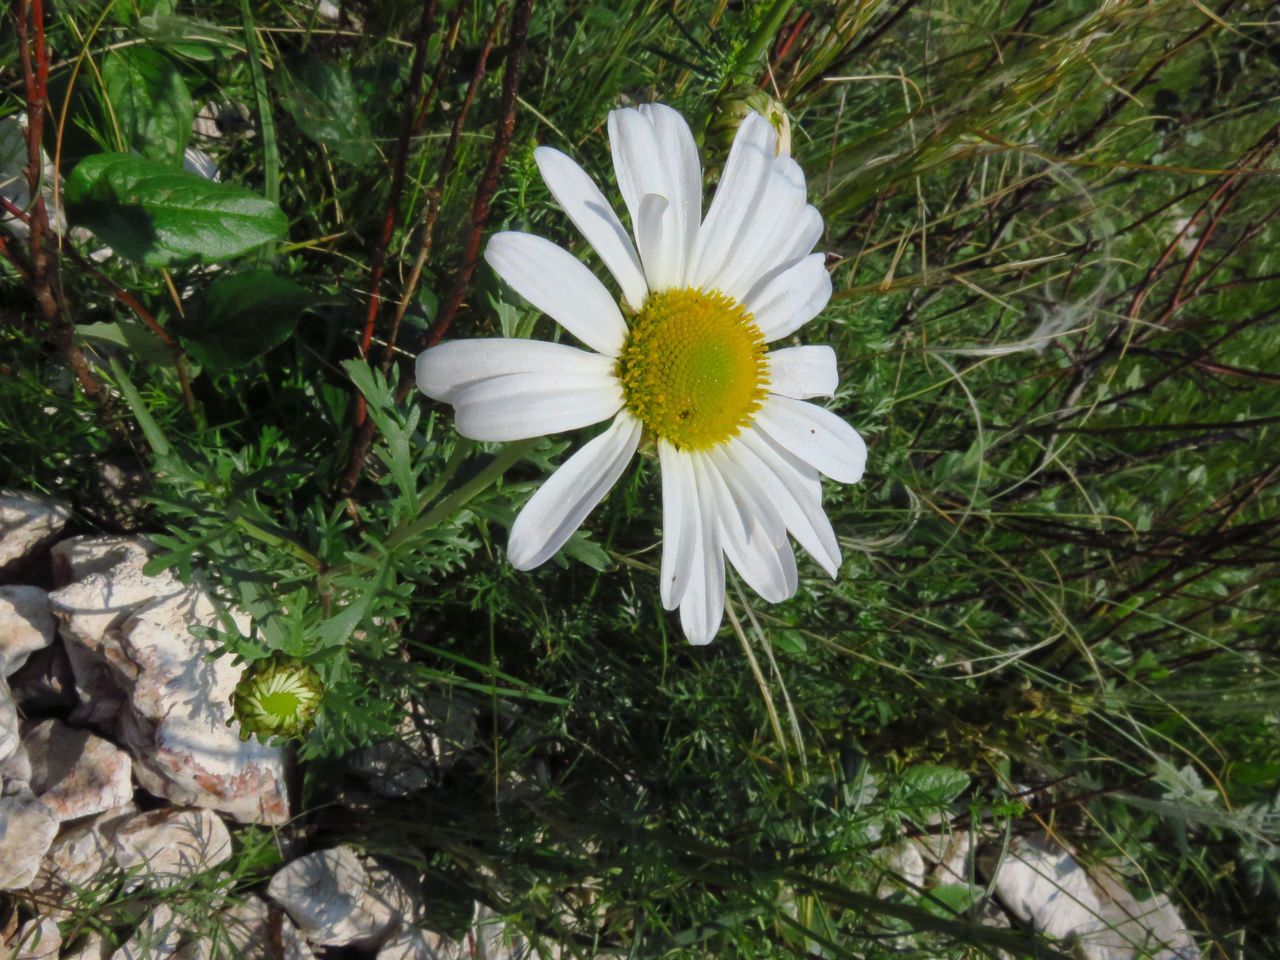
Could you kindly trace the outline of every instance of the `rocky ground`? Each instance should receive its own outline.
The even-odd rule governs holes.
[[[225,659],[211,659],[209,642],[191,629],[233,615],[197,586],[142,572],[152,550],[142,537],[62,536],[71,513],[66,505],[23,493],[0,493],[0,892],[0,958],[102,960],[348,957],[388,960],[513,960],[541,955],[479,903],[468,936],[450,941],[429,929],[430,917],[413,878],[348,846],[309,850],[292,833],[286,757],[280,748],[241,738],[229,702],[240,672]],[[1087,960],[1189,960],[1200,955],[1167,897],[1137,902],[1103,865],[1086,868],[1048,837],[1020,838],[1001,851],[1000,838],[962,832],[908,840],[885,848],[883,896],[980,882],[992,891],[984,922],[998,926],[1016,922],[1061,938],[1072,937]],[[404,797],[431,784],[425,758],[433,749],[412,727],[416,747],[396,741],[349,758],[375,795]],[[234,854],[237,829],[249,824],[280,828],[279,843],[294,856],[261,889],[235,897],[220,893],[237,885],[217,882]],[[125,896],[141,906],[124,926],[94,923],[92,904]],[[197,890],[203,882],[207,917],[176,910],[166,892]],[[465,729],[450,739],[465,743]]]

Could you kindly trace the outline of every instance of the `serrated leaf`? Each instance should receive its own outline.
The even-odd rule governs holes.
[[[315,297],[293,281],[276,275],[268,270],[253,270],[216,279],[203,293],[198,309],[189,317],[183,333],[188,351],[200,364],[221,368],[232,368],[244,365],[286,341],[292,335],[302,311],[316,302]]]
[[[90,156],[77,165],[66,182],[66,196],[73,223],[88,228],[121,255],[149,266],[164,267],[188,261],[217,262],[231,259],[284,234],[288,220],[275,204],[241,187],[212,181],[133,154],[106,153]]]
[[[173,167],[180,165],[184,149],[190,137],[195,109],[186,85],[174,64],[158,51],[143,46],[132,46],[112,51],[105,59],[101,71],[105,98],[127,147],[153,159],[170,162]]]
[[[282,104],[303,134],[353,165],[369,164],[376,159],[368,117],[358,98],[351,76],[345,67],[311,56],[299,64],[284,80]]]

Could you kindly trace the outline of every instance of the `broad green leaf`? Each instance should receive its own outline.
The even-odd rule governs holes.
[[[123,347],[134,356],[159,366],[173,366],[175,362],[174,354],[153,332],[134,322],[126,321],[116,321],[77,325],[75,331],[79,337]]]
[[[293,73],[284,75],[282,103],[303,134],[353,165],[372,163],[376,157],[366,111],[360,102],[350,75],[346,68],[315,57],[310,57],[297,66]]]
[[[909,769],[904,773],[899,785],[900,802],[905,806],[918,807],[924,806],[939,807],[948,804],[962,793],[969,786],[970,776],[963,771],[936,765],[920,765]]]
[[[185,83],[173,63],[156,50],[141,46],[132,46],[112,51],[105,59],[101,70],[105,96],[109,102],[109,108],[127,148],[157,160],[168,161],[175,167],[180,165],[185,147],[190,137],[195,108]]]
[[[77,165],[66,182],[66,197],[73,224],[86,227],[123,256],[149,266],[164,267],[183,262],[216,262],[231,259],[284,234],[288,223],[278,206],[241,187],[211,181],[135,155],[107,153],[90,156]]]
[[[219,278],[204,291],[198,310],[192,311],[184,330],[184,339],[190,355],[204,366],[230,368],[244,365],[286,341],[294,331],[302,311],[315,302],[315,297],[291,280],[278,276],[267,270],[253,270]]]
[[[151,40],[176,56],[200,62],[215,62],[224,51],[233,51],[236,47],[226,28],[207,22],[184,16],[157,13],[141,18],[137,26],[139,34]]]

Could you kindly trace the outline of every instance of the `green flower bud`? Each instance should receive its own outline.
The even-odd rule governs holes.
[[[240,738],[245,741],[252,735],[302,738],[314,727],[315,716],[323,695],[323,685],[316,671],[305,662],[276,653],[270,657],[248,665],[233,693],[231,700],[235,720],[240,723]]]
[[[763,90],[749,86],[738,86],[726,92],[720,101],[708,130],[709,140],[726,151],[731,145],[738,127],[750,112],[756,112],[765,117],[776,129],[779,137],[778,150],[779,155],[789,155],[791,142],[789,117],[783,105]]]

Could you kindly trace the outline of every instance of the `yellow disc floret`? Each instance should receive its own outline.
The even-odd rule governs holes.
[[[747,425],[765,397],[768,378],[765,342],[750,313],[735,300],[716,291],[673,289],[650,294],[635,319],[617,362],[617,372],[623,387],[626,405],[650,433],[682,449],[704,450],[728,440]]]

